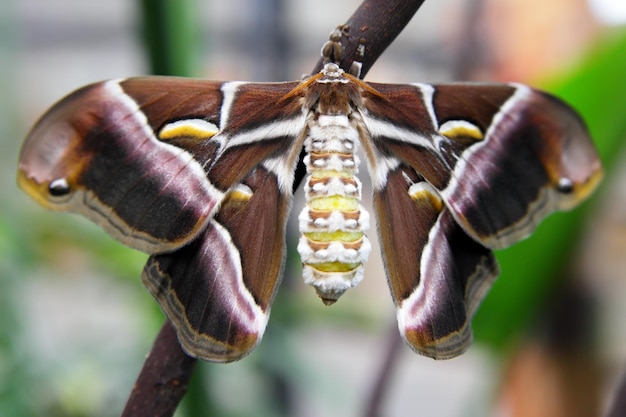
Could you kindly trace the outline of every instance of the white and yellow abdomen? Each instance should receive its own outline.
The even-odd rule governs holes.
[[[318,115],[309,121],[308,135],[305,141],[307,176],[305,186],[306,205],[299,217],[299,222],[301,235],[298,248],[303,264],[303,276],[306,283],[313,286],[325,304],[332,304],[348,289],[359,283],[363,276],[363,265],[369,254],[371,246],[365,234],[369,227],[369,215],[360,204],[362,188],[360,180],[356,176],[358,169],[359,159],[355,153],[359,138],[357,130],[351,123],[347,115]]]

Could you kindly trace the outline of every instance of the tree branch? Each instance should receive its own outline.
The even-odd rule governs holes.
[[[361,71],[362,78],[391,43],[401,32],[425,0],[365,0],[348,20],[345,24],[349,29],[348,33],[343,36],[341,42],[344,47],[344,54],[340,66],[346,70],[350,68],[359,44],[363,39],[365,46],[365,54]],[[323,59],[319,59],[312,73],[318,73],[323,65]]]
[[[607,412],[606,417],[618,417],[626,415],[626,371],[625,371],[620,381],[613,394],[612,402]]]
[[[158,335],[138,377],[121,417],[163,417],[172,416],[178,404],[186,392],[196,360],[185,353],[179,345],[175,330],[167,320]]]
[[[371,388],[370,394],[363,412],[363,417],[378,417],[384,415],[382,408],[383,404],[394,370],[403,342],[401,337],[394,316],[393,323],[389,327],[387,339],[387,343],[383,360],[378,370],[373,379],[373,384]]]

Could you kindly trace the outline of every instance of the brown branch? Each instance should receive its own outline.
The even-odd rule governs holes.
[[[345,24],[349,29],[348,35],[344,34],[341,42],[344,47],[344,54],[340,66],[346,70],[350,68],[359,44],[363,39],[365,46],[365,54],[361,71],[362,78],[391,43],[401,32],[425,0],[365,0],[348,20]],[[324,64],[321,58],[314,68],[313,74],[319,72]]]
[[[485,7],[485,0],[468,0],[466,4],[458,50],[456,56],[456,61],[453,67],[454,71],[452,77],[455,80],[473,80],[484,69],[488,53],[485,49],[485,45],[482,39],[483,27],[480,23]]]
[[[196,360],[186,355],[179,344],[174,330],[168,320],[164,325],[159,334],[136,382],[123,413],[121,417],[171,417],[186,391]],[[351,65],[356,49],[361,39],[365,41],[366,48],[361,75],[364,76],[378,58],[403,29],[425,0],[365,0],[346,23],[351,28],[349,34],[341,40],[344,47],[344,58],[341,63],[342,67],[347,68]],[[369,403],[373,409],[378,409],[382,394]],[[384,369],[390,369],[393,358],[391,357]],[[321,70],[321,59],[313,71]],[[296,183],[301,180],[301,176],[297,175]],[[383,384],[388,378],[382,377]],[[394,352],[392,347],[390,355]],[[382,386],[379,392],[383,392]]]
[[[121,417],[165,417],[172,416],[175,410],[186,391],[196,360],[185,353],[181,348],[174,329],[168,320],[166,321],[158,335],[138,377]]]
[[[393,324],[389,326],[389,330],[387,338],[387,345],[385,351],[385,355],[378,371],[374,378],[374,382],[367,402],[363,414],[364,417],[378,417],[384,415],[382,411],[382,407],[393,373],[403,342],[397,327],[395,317],[393,318]]]
[[[606,417],[618,417],[626,415],[626,371],[625,371],[620,381],[613,394],[612,402],[607,412]]]

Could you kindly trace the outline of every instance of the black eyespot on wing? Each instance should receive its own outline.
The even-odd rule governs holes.
[[[51,182],[48,188],[49,193],[53,197],[61,197],[65,196],[70,193],[70,187],[66,179],[62,178],[61,179],[57,179]]]
[[[574,190],[574,185],[573,181],[568,178],[564,177],[559,179],[559,181],[557,185],[557,191],[562,194],[571,194]]]

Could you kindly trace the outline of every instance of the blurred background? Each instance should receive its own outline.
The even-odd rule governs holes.
[[[396,341],[397,327],[378,252],[374,247],[364,281],[330,308],[323,305],[312,290],[302,283],[295,247],[298,232],[292,227],[288,268],[263,342],[249,357],[230,365],[200,364],[177,416],[360,416],[377,409],[384,416],[430,415],[441,417],[472,416],[516,417],[603,416],[612,403],[612,396],[626,367],[626,157],[622,144],[626,135],[626,3],[622,0],[428,0],[365,79],[390,83],[462,80],[520,81],[552,92],[576,107],[586,120],[606,166],[606,178],[600,190],[577,211],[552,215],[532,238],[497,254],[503,271],[474,320],[475,344],[464,356],[440,363],[417,355]],[[99,80],[152,73],[158,59],[147,51],[145,39],[160,35],[149,30],[156,1],[0,0],[0,416],[118,416],[164,317],[139,280],[146,255],[122,247],[97,228],[78,216],[46,212],[15,187],[15,173],[20,144],[35,120],[58,99],[82,85]],[[178,45],[167,58],[168,72],[224,80],[278,81],[298,79],[312,69],[330,30],[347,19],[360,2],[321,0],[168,1],[170,25],[163,36]],[[379,401],[371,398],[376,383],[383,387]],[[298,213],[303,199],[299,198],[292,212]]]

